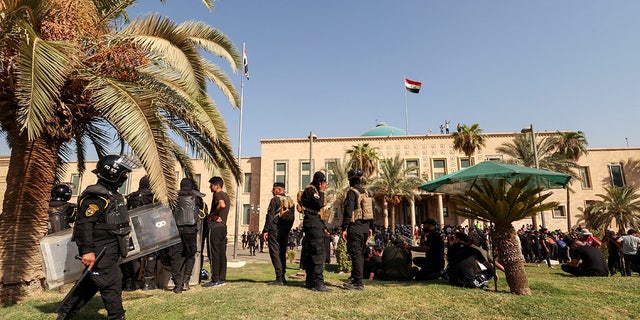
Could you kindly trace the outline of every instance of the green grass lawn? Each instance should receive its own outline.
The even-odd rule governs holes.
[[[510,294],[503,274],[499,271],[498,292],[493,291],[493,281],[489,289],[468,289],[452,287],[442,280],[431,282],[399,282],[365,281],[365,291],[347,291],[339,288],[349,275],[325,271],[326,283],[335,290],[330,293],[313,292],[304,288],[304,279],[289,279],[289,285],[284,287],[266,285],[274,278],[272,266],[266,263],[252,263],[240,268],[228,268],[227,286],[215,288],[192,287],[190,291],[178,295],[166,290],[125,292],[123,296],[128,319],[326,319],[577,319],[636,319],[640,317],[640,276],[631,277],[589,278],[576,278],[563,273],[559,268],[553,269],[527,264],[530,285],[533,292],[532,296],[517,296]],[[62,292],[54,290],[48,291],[12,306],[0,309],[0,319],[56,319],[55,308],[71,286],[65,286]],[[96,297],[77,315],[76,319],[94,319],[107,318],[101,299]],[[288,274],[294,274],[298,270],[288,269]]]

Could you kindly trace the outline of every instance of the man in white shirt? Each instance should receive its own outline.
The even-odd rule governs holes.
[[[632,264],[637,264],[638,262],[636,256],[638,248],[640,245],[640,239],[638,236],[638,232],[634,229],[629,229],[626,235],[621,236],[617,241],[618,243],[622,244],[622,250],[624,262],[624,267],[622,271],[622,276],[631,276],[631,272]]]

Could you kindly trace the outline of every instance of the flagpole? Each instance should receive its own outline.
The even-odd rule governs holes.
[[[406,134],[409,135],[409,131],[408,116],[408,103],[406,86],[404,84],[403,87],[405,87],[403,91],[404,91],[405,101],[405,111],[406,129]]]
[[[237,259],[238,238],[239,228],[239,224],[241,201],[240,202],[241,192],[241,186],[244,181],[242,176],[240,182],[237,184],[236,197],[235,228],[234,235],[233,260]],[[241,88],[240,105],[239,128],[238,151],[237,162],[238,160],[238,166],[241,170],[242,131],[243,124],[244,84],[244,76],[245,78],[244,65],[241,74]],[[243,41],[243,55],[245,51],[245,44]]]

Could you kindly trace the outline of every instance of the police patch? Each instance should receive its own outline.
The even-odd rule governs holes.
[[[90,204],[86,210],[85,212],[85,216],[88,217],[89,217],[96,213],[99,209],[99,207],[95,204]]]

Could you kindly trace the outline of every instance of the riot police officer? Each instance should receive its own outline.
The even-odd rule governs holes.
[[[304,208],[303,230],[305,234],[303,244],[305,254],[303,255],[304,263],[303,263],[306,273],[306,287],[311,290],[323,292],[328,292],[333,291],[325,286],[323,275],[325,256],[325,249],[324,240],[327,229],[325,223],[321,218],[319,214],[324,205],[324,192],[328,185],[325,174],[320,171],[314,173],[312,182],[306,187],[301,196],[301,203]]]
[[[155,280],[155,274],[157,263],[157,252],[153,252],[140,259],[135,259],[125,263],[121,267],[123,274],[124,289],[128,291],[136,290],[136,280],[143,261],[144,263],[144,268],[143,272],[144,282],[143,291],[158,289]],[[149,177],[150,176],[146,175],[139,180],[139,186],[138,190],[133,192],[126,196],[127,205],[127,209],[132,209],[155,203],[155,197],[151,189]]]
[[[362,279],[363,279],[365,253],[367,247],[366,242],[368,237],[372,235],[374,220],[370,217],[366,216],[362,214],[365,208],[361,208],[362,204],[361,198],[368,196],[367,192],[361,185],[361,178],[363,174],[361,170],[351,169],[348,174],[350,189],[347,193],[345,201],[342,228],[342,239],[347,242],[347,249],[352,261],[351,283],[344,283],[344,288],[348,290],[364,290]],[[373,210],[370,206],[367,210]]]
[[[129,217],[124,198],[117,190],[127,180],[127,174],[138,166],[125,156],[107,155],[99,160],[96,167],[92,172],[99,178],[97,183],[88,187],[79,198],[77,218],[74,227],[74,236],[82,263],[87,266],[89,274],[86,281],[82,281],[59,308],[58,319],[68,319],[81,308],[100,290],[101,296],[109,319],[125,319],[125,311],[122,304],[122,276],[117,263],[119,258],[127,256],[128,238],[131,228],[129,224]],[[104,250],[104,254],[98,261],[99,253]]]
[[[170,260],[170,266],[173,281],[175,285],[173,291],[175,293],[179,293],[190,289],[189,283],[192,275],[195,264],[195,255],[197,251],[197,238],[200,220],[205,216],[203,198],[205,195],[196,189],[195,182],[189,178],[183,178],[180,183],[180,189],[178,193],[178,202],[174,210],[174,216],[182,242],[167,248],[167,255]]]
[[[269,254],[275,271],[276,277],[275,281],[268,283],[272,285],[286,285],[286,280],[285,276],[286,270],[286,257],[289,234],[294,222],[293,216],[290,219],[280,214],[282,207],[282,201],[286,201],[285,194],[285,184],[282,182],[274,182],[272,190],[273,197],[270,201],[265,220],[265,224],[262,233],[262,238],[268,242]]]
[[[48,232],[49,234],[61,231],[70,228],[70,224],[74,222],[75,218],[75,212],[76,208],[75,204],[69,203],[72,194],[70,185],[64,184],[56,184],[51,191],[51,198],[49,203],[48,216],[49,214]]]

